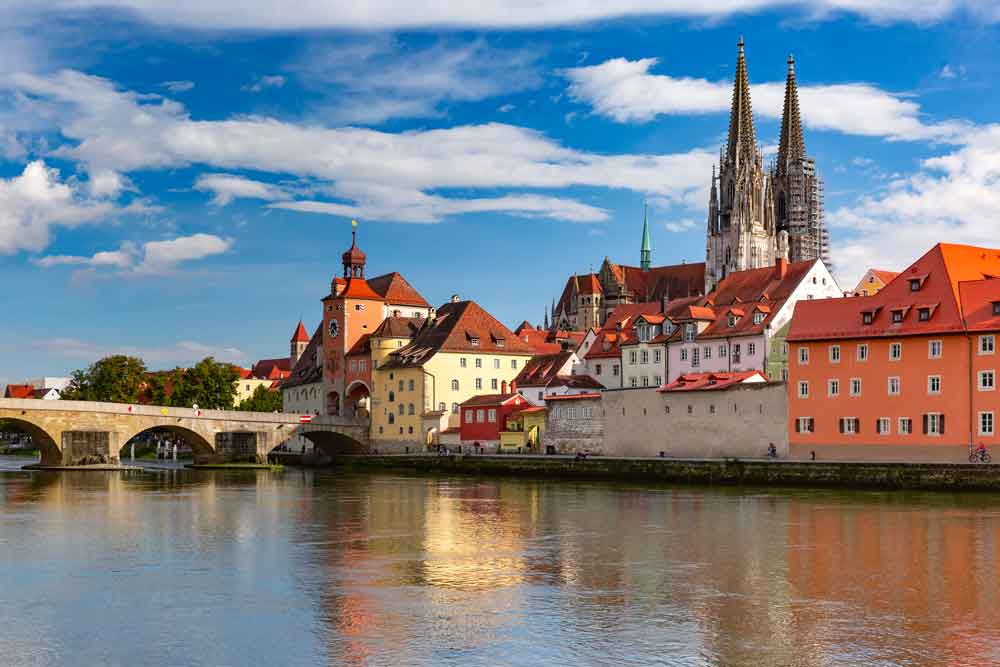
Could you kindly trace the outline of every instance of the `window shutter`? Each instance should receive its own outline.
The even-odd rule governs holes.
[[[929,415],[925,414],[922,416],[923,428],[923,434],[928,434],[928,416]]]
[[[844,418],[840,418],[839,421],[839,431],[841,434],[845,433],[845,422]]]
[[[942,413],[939,417],[940,430],[940,434],[944,435],[945,431],[945,415]]]
[[[876,417],[876,422],[875,433],[877,434],[881,433],[880,426],[880,419]]]
[[[795,419],[795,432],[800,434],[801,430],[801,424],[799,419]]]

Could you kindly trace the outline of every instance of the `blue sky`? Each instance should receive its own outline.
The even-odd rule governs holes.
[[[0,384],[36,375],[63,373],[120,350],[143,356],[152,368],[189,363],[208,354],[241,363],[283,354],[299,316],[312,328],[356,217],[372,275],[398,269],[434,304],[454,293],[475,299],[511,326],[526,318],[537,322],[569,274],[598,267],[603,257],[637,264],[644,199],[650,206],[655,264],[702,261],[709,175],[725,133],[737,38],[745,37],[758,139],[768,152],[776,145],[787,54],[795,53],[807,147],[823,176],[837,275],[850,288],[866,267],[901,268],[937,240],[997,245],[994,220],[1000,207],[1000,125],[996,121],[1000,10],[979,0],[940,0],[914,8],[902,0],[719,0],[629,0],[619,3],[566,0],[535,5],[492,0],[447,8],[427,1],[350,3],[303,0],[292,13],[265,1],[53,0],[39,10],[0,5],[5,53],[0,59],[0,273],[6,288],[7,320],[0,334]]]

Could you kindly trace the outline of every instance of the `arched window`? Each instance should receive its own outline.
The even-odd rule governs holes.
[[[414,391],[415,387],[415,381],[412,379],[410,379],[408,384],[408,388],[410,391]]]
[[[398,411],[400,416],[404,415],[405,409],[405,408],[404,404],[400,403],[398,407]]]
[[[389,413],[388,418],[388,423],[390,424],[394,424],[395,422],[395,416],[393,413]]]
[[[459,391],[459,380],[454,378],[451,382],[451,387],[452,391]]]
[[[408,414],[410,415],[414,415],[415,413],[415,407],[413,403],[409,403],[411,404],[408,404]]]
[[[395,398],[395,395],[393,391],[389,391],[388,398],[389,402],[394,402]]]

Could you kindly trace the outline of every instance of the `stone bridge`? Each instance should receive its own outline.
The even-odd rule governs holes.
[[[29,434],[40,450],[42,465],[62,466],[98,462],[118,463],[120,449],[135,436],[152,429],[164,429],[183,438],[193,449],[196,464],[263,460],[275,448],[299,434],[313,442],[318,451],[328,455],[367,452],[369,447],[369,424],[367,420],[344,417],[313,417],[311,422],[302,424],[299,414],[205,410],[132,404],[30,399],[0,399],[0,420],[8,420]]]

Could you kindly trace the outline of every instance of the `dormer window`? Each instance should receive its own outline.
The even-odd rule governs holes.
[[[863,324],[868,325],[872,324],[874,315],[871,311],[862,313],[862,318]]]
[[[499,339],[495,339],[495,343],[496,347],[501,348],[505,347],[505,339],[501,338],[497,338]]]
[[[763,322],[765,315],[762,311],[756,311],[753,316],[753,322],[756,326]]]
[[[918,309],[918,321],[929,321],[931,314],[931,309],[928,307],[923,307]]]
[[[992,312],[994,316],[1000,316],[1000,301],[996,301],[992,302]]]
[[[690,323],[685,326],[684,337],[685,342],[693,342],[696,337],[696,326],[694,323]]]
[[[473,336],[471,337],[470,338],[470,344],[477,347],[480,346],[480,339],[477,337]]]
[[[728,326],[731,328],[735,327],[738,320],[738,318],[734,315],[729,315],[728,318]]]
[[[910,291],[913,292],[919,291],[922,282],[918,279],[911,279],[909,282],[910,287]]]
[[[902,323],[904,311],[900,310],[892,310],[892,323]]]

